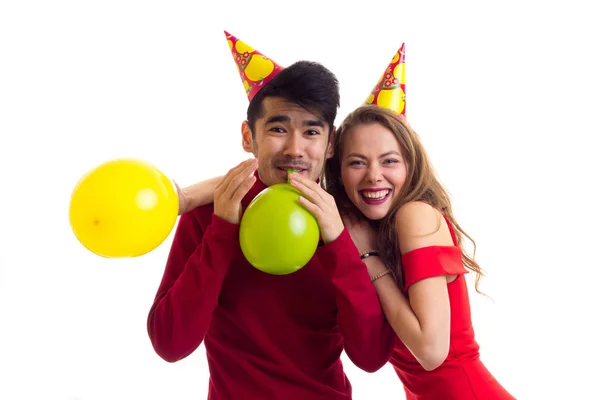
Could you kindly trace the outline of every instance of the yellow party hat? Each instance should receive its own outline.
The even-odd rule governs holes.
[[[272,60],[226,31],[224,31],[227,40],[244,86],[244,89],[250,101],[258,91],[277,74],[284,68]]]
[[[365,104],[373,104],[381,107],[388,108],[401,115],[405,115],[406,111],[405,73],[405,47],[404,42],[398,51],[397,51],[375,87],[365,101]]]

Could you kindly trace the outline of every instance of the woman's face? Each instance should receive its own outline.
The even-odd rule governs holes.
[[[399,195],[407,177],[407,170],[398,141],[392,131],[377,123],[359,125],[345,134],[342,145],[343,151],[340,156],[341,166],[341,178],[347,195],[351,202],[368,218],[372,220],[379,220],[386,216],[394,199]]]

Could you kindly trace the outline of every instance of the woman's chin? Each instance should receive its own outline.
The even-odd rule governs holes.
[[[366,209],[365,208],[359,209],[361,212],[367,219],[376,221],[379,220],[383,219],[386,215],[387,214],[387,210],[377,209],[370,207]]]

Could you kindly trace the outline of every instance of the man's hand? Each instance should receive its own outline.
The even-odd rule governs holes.
[[[301,192],[304,197],[300,196],[299,200],[302,205],[316,218],[321,231],[322,238],[325,243],[329,243],[337,239],[344,229],[344,226],[335,202],[334,198],[315,182],[297,173],[289,173],[290,184]]]
[[[231,169],[216,186],[214,194],[214,214],[224,220],[234,224],[239,224],[242,211],[241,201],[252,187],[256,180],[254,173],[258,167],[258,163],[256,159],[252,158],[241,163],[237,166]]]

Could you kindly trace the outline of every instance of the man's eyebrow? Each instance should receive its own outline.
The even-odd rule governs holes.
[[[303,122],[304,127],[305,126],[316,126],[324,128],[325,126],[323,121],[319,120],[307,120]]]
[[[276,115],[267,119],[266,124],[281,122],[290,122],[290,118],[288,116],[284,115]]]
[[[266,120],[265,124],[269,124],[281,122],[282,122],[288,123],[291,122],[291,118],[285,115],[275,115],[270,117]],[[304,126],[315,126],[324,128],[325,126],[324,121],[318,120],[306,120],[301,124]]]

